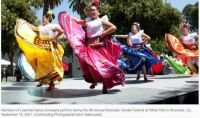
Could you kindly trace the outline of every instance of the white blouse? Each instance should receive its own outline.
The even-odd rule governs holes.
[[[104,16],[101,18],[93,20],[93,19],[89,17],[90,18],[86,18],[86,29],[87,37],[89,38],[93,38],[101,35],[101,34],[104,30],[102,21],[107,20],[108,20],[108,18],[106,14],[105,16]]]
[[[143,35],[144,30],[140,30],[138,33],[134,34],[131,32],[129,33],[128,38],[131,40],[132,44],[141,44],[143,40],[142,37],[142,33]]]
[[[190,32],[187,36],[183,35],[181,37],[182,41],[183,39],[183,44],[194,44],[195,42],[195,36],[197,36],[197,33],[191,33],[190,35]]]
[[[48,24],[44,26],[39,26],[39,30],[40,36],[48,36],[52,38],[54,38],[56,36],[56,32],[54,31],[57,27],[61,27],[57,24]]]

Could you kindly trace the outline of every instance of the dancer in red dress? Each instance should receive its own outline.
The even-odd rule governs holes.
[[[120,69],[118,63],[117,65],[117,60],[120,56],[121,50],[120,46],[114,43],[108,38],[106,38],[109,34],[113,33],[116,29],[115,25],[114,25],[110,22],[108,20],[107,16],[103,16],[101,19],[99,16],[99,4],[100,3],[96,2],[91,5],[89,9],[89,15],[91,16],[83,20],[80,20],[70,16],[63,12],[62,11],[59,15],[59,22],[65,33],[68,38],[70,44],[75,51],[78,57],[82,71],[83,71],[85,80],[92,83],[90,87],[92,89],[94,89],[97,84],[97,82],[102,82],[103,84],[103,93],[106,94],[108,93],[107,89],[109,89],[117,85],[123,85],[124,83],[124,74],[123,70]],[[86,26],[85,32],[79,26],[79,25],[84,26]],[[83,36],[84,32],[87,34]]]

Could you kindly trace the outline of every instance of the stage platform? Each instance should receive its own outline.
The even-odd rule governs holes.
[[[198,75],[177,75],[173,74],[169,75],[156,75],[154,76],[148,75],[149,80],[146,82],[143,81],[143,77],[138,81],[136,81],[136,75],[132,74],[127,74],[126,79],[125,86],[117,86],[109,90],[109,94],[102,94],[101,87],[102,89],[102,84],[98,84],[94,90],[89,89],[90,84],[85,82],[82,77],[78,78],[66,78],[61,82],[56,84],[56,90],[52,92],[46,92],[47,85],[40,87],[36,87],[37,82],[1,82],[1,104],[198,104],[198,88],[199,80]]]

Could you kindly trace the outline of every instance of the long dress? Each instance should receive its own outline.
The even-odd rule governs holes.
[[[62,64],[62,57],[64,53],[64,51],[61,45],[57,44],[56,49],[53,45],[49,39],[56,35],[55,34],[52,30],[54,28],[58,26],[58,25],[49,24],[49,25],[39,27],[39,35],[31,29],[26,21],[21,19],[18,19],[15,26],[15,33],[16,39],[20,48],[21,48],[25,56],[27,61],[31,66],[35,73],[35,81],[39,81],[42,84],[47,84],[51,81],[57,81],[55,80],[62,81],[64,72]],[[21,70],[23,74],[23,71],[29,72],[29,70]]]
[[[198,53],[199,53],[198,49],[192,50],[187,48],[181,43],[179,39],[174,36],[170,34],[165,34],[165,39],[166,43],[171,50],[181,59],[184,64],[188,64],[186,63],[190,61],[194,58],[198,58]],[[187,44],[188,43],[193,44],[195,43],[194,34],[188,34],[188,36],[181,36],[181,37],[183,41],[183,43]]]
[[[123,53],[130,55],[132,57],[129,60],[124,63],[120,63],[122,64],[124,64],[120,66],[122,66],[126,64],[127,65],[123,67],[128,67],[127,71],[129,72],[127,73],[135,73],[139,70],[141,70],[143,64],[147,65],[146,66],[146,71],[148,72],[153,64],[158,64],[156,63],[160,61],[154,57],[153,56],[151,52],[145,45],[141,45],[142,40],[142,36],[143,30],[142,30],[139,32],[135,35],[134,35],[131,33],[129,33],[129,38],[130,38],[133,45],[134,46],[138,46],[139,48],[130,47],[126,45],[122,45],[116,38],[116,37],[111,38],[117,43],[120,44],[122,49]],[[144,64],[142,60],[143,57],[146,60]],[[120,61],[122,61],[121,59]]]
[[[104,83],[107,87],[109,89],[117,85],[123,85],[125,79],[123,70],[120,69],[118,63],[117,65],[117,60],[120,56],[121,50],[120,46],[116,44],[109,39],[108,38],[100,39],[98,37],[104,30],[102,23],[102,21],[108,19],[105,17],[94,20],[93,21],[90,17],[86,19],[86,34],[80,25],[75,22],[75,21],[71,20],[70,16],[65,12],[61,12],[59,15],[59,22],[66,35],[71,46],[75,52],[78,57],[81,68],[84,74],[85,80],[88,82],[93,82],[94,79],[97,82],[104,82]],[[90,46],[101,40],[105,44],[99,48]],[[86,38],[85,35],[87,36]]]

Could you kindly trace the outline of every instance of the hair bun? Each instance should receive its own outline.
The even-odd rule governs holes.
[[[139,26],[141,25],[137,22],[134,22],[133,25],[135,25]]]
[[[48,15],[52,17],[53,20],[55,18],[55,16],[52,11],[48,11],[47,14]]]
[[[135,22],[131,25],[136,25],[138,29],[139,31],[140,29],[140,24],[137,22]]]

